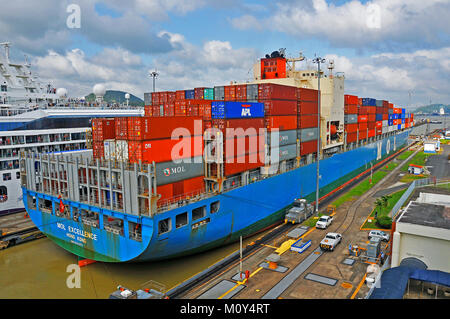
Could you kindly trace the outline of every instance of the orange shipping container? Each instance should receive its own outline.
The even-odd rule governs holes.
[[[358,129],[358,123],[353,123],[355,124],[345,124],[345,131],[348,133],[353,133],[357,131]]]
[[[358,114],[358,107],[355,103],[355,105],[350,104],[346,104],[344,107],[344,113],[347,114]]]
[[[273,129],[278,128],[280,132],[281,131],[288,130],[292,130],[297,128],[297,116],[269,116],[265,117],[265,127],[269,130],[267,131],[272,131]],[[316,118],[317,120],[317,115]]]
[[[311,128],[318,127],[318,115],[302,115],[298,116],[298,128],[302,129],[305,128]]]
[[[377,121],[376,124],[376,128],[382,128],[383,124],[382,126],[382,121]]]
[[[311,141],[300,143],[300,155],[302,156],[307,154],[316,153],[317,151],[317,140],[313,140]]]
[[[359,123],[363,122],[367,122],[368,120],[368,115],[359,115],[358,117],[358,121]]]
[[[367,137],[367,130],[360,130],[359,133],[359,140],[366,139]]]
[[[174,130],[178,128],[187,130],[191,136],[196,135],[201,135],[203,132],[202,119],[198,117],[191,117],[187,118],[177,117],[128,117],[128,140],[141,141],[146,140],[170,138]],[[194,126],[196,129],[194,132]]]
[[[92,136],[94,141],[103,141],[106,139],[114,139],[115,137],[115,119],[113,118],[96,118],[92,119]]]
[[[362,123],[358,123],[358,127],[359,131],[363,131],[362,130],[366,131],[367,129],[367,122],[360,122]]]
[[[318,114],[318,102],[311,102],[299,101],[298,104],[297,109],[297,113],[300,114],[305,115]]]
[[[344,104],[347,105],[357,105],[359,102],[358,96],[350,95],[344,95]]]
[[[236,101],[236,86],[232,85],[229,85],[224,87],[224,100],[227,101]]]
[[[355,132],[351,133],[348,133],[347,136],[347,143],[352,143],[357,141],[357,133]]]
[[[374,137],[375,135],[375,129],[369,129],[368,132],[368,137]]]
[[[318,90],[311,89],[305,88],[297,88],[296,91],[297,100],[300,101],[304,101],[317,102],[318,100]]]
[[[115,119],[115,138],[118,139],[126,140],[128,136],[128,118],[126,117],[119,117]]]
[[[236,100],[239,101],[246,101],[247,99],[247,85],[245,84],[243,85],[237,85],[235,90],[236,96]]]

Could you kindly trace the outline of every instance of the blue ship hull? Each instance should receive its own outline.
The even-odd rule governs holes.
[[[53,212],[58,209],[59,201],[56,197],[23,189],[24,204],[32,220],[41,231],[62,247],[82,257],[107,262],[118,262],[158,260],[191,254],[236,241],[241,236],[248,236],[283,219],[286,208],[290,206],[295,198],[306,198],[312,201],[315,196],[316,162],[308,165],[243,186],[203,200],[159,214],[153,217],[134,216],[77,202],[64,201],[65,205],[93,211],[105,216],[124,219],[124,236],[116,235],[104,230],[101,217],[99,228],[93,227],[29,207],[27,197],[34,196],[38,201],[45,199],[52,201],[54,206]],[[320,196],[327,194],[355,176],[370,168],[370,163],[374,164],[393,154],[408,142],[409,130],[397,134],[347,152],[339,153],[320,161]],[[128,221],[142,223],[142,241],[132,240],[128,235]],[[188,223],[181,227],[175,228],[175,215],[188,212]],[[206,206],[206,215],[200,219],[192,221],[192,210],[202,206]],[[170,218],[170,231],[163,234],[158,234],[159,221]],[[210,213],[211,204],[219,200],[220,206],[218,212]],[[193,228],[192,224],[204,221],[200,226]]]

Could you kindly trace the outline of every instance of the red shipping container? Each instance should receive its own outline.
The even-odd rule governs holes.
[[[401,114],[402,112],[401,108],[393,108],[393,113],[396,114]]]
[[[264,103],[264,113],[266,116],[273,115],[296,115],[297,113],[297,101],[283,100],[266,100],[262,103]]]
[[[203,140],[202,136],[194,136],[196,137],[186,138],[178,140],[166,139],[146,141],[128,141],[128,156],[131,163],[142,161],[144,163],[152,163],[153,161],[157,163],[170,161],[202,155],[203,145]]]
[[[379,114],[383,114],[383,107],[376,107],[376,113]]]
[[[317,140],[313,140],[311,141],[300,143],[300,155],[302,156],[307,154],[316,153],[317,151]]]
[[[296,88],[296,92],[297,100],[300,101],[306,101],[317,102],[318,100],[318,90],[311,89],[305,88]]]
[[[358,121],[359,123],[363,122],[367,122],[368,120],[368,115],[359,115],[358,117]]]
[[[126,117],[117,117],[115,120],[115,138],[118,139],[126,140],[128,136],[128,118]]]
[[[260,129],[265,127],[265,120],[262,118],[248,118],[244,119],[212,119],[212,126],[222,131],[226,140],[227,136],[227,128],[238,129],[242,129],[244,135],[246,130],[249,133],[248,129],[253,129],[258,135]],[[242,136],[241,134],[237,136]],[[238,131],[235,132],[238,133]]]
[[[365,130],[363,131],[367,130],[368,126],[367,128],[367,122],[360,122],[362,123],[358,123],[358,130],[360,131]]]
[[[347,143],[352,143],[357,141],[357,133],[355,132],[351,133],[347,133]]]
[[[152,116],[153,114],[153,106],[149,105],[150,106],[144,106],[144,115],[147,116]]]
[[[194,88],[194,95],[195,99],[204,99],[204,90],[205,88],[203,87],[201,88]]]
[[[382,121],[377,121],[376,124],[376,128],[382,128],[383,124],[382,126]]]
[[[296,87],[277,84],[269,83],[263,83],[258,85],[258,93],[259,101],[269,100],[273,99],[290,100],[297,100],[297,93]]]
[[[367,130],[360,130],[359,133],[359,140],[366,139],[367,137]]]
[[[348,133],[353,133],[357,131],[358,129],[358,123],[353,123],[355,124],[345,124],[345,131]]]
[[[104,142],[102,141],[93,141],[93,158],[95,159],[99,159],[103,157],[104,157]]]
[[[377,126],[376,131],[376,135],[381,135],[382,133],[382,128],[380,127],[378,128]]]
[[[375,129],[375,124],[376,126],[375,122],[368,122],[367,125],[368,125],[368,129],[371,130],[371,129]]]
[[[212,128],[212,120],[208,119],[204,119],[203,122],[203,126],[204,130]]]
[[[159,92],[153,92],[151,93],[152,99],[152,105],[156,105],[160,103],[159,96]]]
[[[202,123],[202,119],[198,117],[192,117],[188,118],[180,117],[128,117],[128,136],[129,140],[141,141],[146,140],[170,138],[172,134],[172,131],[178,128],[183,128],[190,132],[191,136],[196,135],[201,135],[203,132]],[[195,132],[194,130],[194,125],[197,125]]]
[[[166,91],[162,91],[164,92],[159,92],[160,96],[159,94],[159,100],[160,104],[163,104],[168,103],[168,93],[170,92]]]
[[[347,105],[357,105],[359,102],[358,96],[350,95],[344,95],[344,104]]]
[[[288,130],[292,130],[297,128],[297,116],[269,116],[265,117],[265,126],[269,132],[276,128],[280,131]],[[316,118],[317,120],[317,115]]]
[[[303,129],[304,128],[311,128],[318,127],[318,115],[301,115],[299,116],[298,117],[298,124],[297,128]]]
[[[94,141],[103,141],[106,139],[114,139],[115,137],[115,119],[113,118],[96,118],[92,119],[92,136]]]
[[[249,170],[255,169],[259,167],[264,166],[264,151],[259,153],[249,154],[236,157],[232,163],[226,162],[224,164],[224,175],[227,176],[233,175]]]
[[[385,100],[383,100],[383,106],[384,108],[388,108],[389,106],[389,102]]]
[[[232,85],[229,85],[224,87],[224,100],[227,101],[236,101],[236,86]]]
[[[237,85],[235,90],[236,94],[236,100],[239,101],[246,101],[247,99],[247,85]]]
[[[386,113],[387,114],[383,114],[382,119],[384,120],[388,120],[389,115]]]
[[[376,114],[376,108],[378,107],[374,106],[367,106],[367,110],[368,114]]]
[[[161,116],[161,112],[160,114],[161,109],[160,105],[153,105],[152,110],[152,117],[157,117]]]
[[[176,101],[175,102],[175,111],[174,115],[177,116],[186,116],[186,102],[190,100],[178,100]]]
[[[347,114],[358,114],[358,107],[355,103],[354,105],[350,104],[346,104],[344,107],[344,113]]]
[[[369,129],[368,131],[368,135],[369,139],[370,137],[374,137],[375,135],[375,129]]]
[[[251,154],[260,152],[265,150],[265,144],[266,140],[265,137],[265,133],[260,135],[256,135],[240,137],[228,138],[225,139],[223,145],[223,154],[225,160],[231,159],[242,156],[246,154]]]
[[[185,91],[183,90],[177,90],[175,93],[175,99],[176,101],[185,100]]]
[[[299,101],[297,105],[297,112],[299,115],[302,114],[309,115],[314,114],[318,114],[318,102],[300,101]]]
[[[366,115],[368,114],[368,110],[367,106],[360,106],[358,110],[358,114],[361,115]]]
[[[173,189],[172,194],[173,192],[173,197],[179,198],[182,199],[192,196],[199,193],[203,193],[205,185],[203,176],[199,176],[194,178],[188,179],[170,184],[168,185],[172,185]]]
[[[157,194],[160,194],[161,196],[161,197],[158,201],[158,205],[164,205],[169,200],[173,198],[173,184],[165,184],[167,185],[157,186],[156,191],[157,189]]]
[[[368,122],[375,122],[376,120],[376,114],[368,114]]]

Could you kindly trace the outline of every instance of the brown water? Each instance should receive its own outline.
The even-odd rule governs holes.
[[[199,254],[181,258],[157,262],[125,264],[121,263],[95,263],[81,268],[81,288],[68,288],[66,282],[71,273],[66,271],[68,265],[77,263],[77,257],[63,249],[47,238],[43,238],[16,246],[0,251],[0,298],[25,298],[29,299],[40,298],[63,298],[67,299],[74,298],[85,298],[89,299],[106,298],[114,291],[119,284],[131,289],[140,289],[146,281],[153,280],[164,285],[168,290],[201,271],[240,248],[238,242]],[[262,235],[260,234],[243,240],[243,247]]]

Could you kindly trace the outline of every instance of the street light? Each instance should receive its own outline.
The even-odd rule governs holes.
[[[317,161],[316,182],[316,214],[320,213],[319,212],[319,177],[320,179],[319,171],[320,149],[321,134],[320,125],[321,100],[320,83],[321,74],[320,65],[321,63],[325,63],[325,59],[324,59],[320,57],[317,57],[313,59],[313,63],[317,63],[318,67],[318,121],[317,125],[318,129],[317,150]]]
[[[153,78],[153,92],[155,92],[155,81],[157,77],[159,74],[156,70],[155,68],[155,71],[149,73],[149,76]]]

